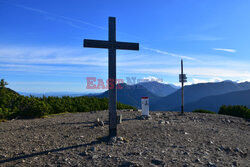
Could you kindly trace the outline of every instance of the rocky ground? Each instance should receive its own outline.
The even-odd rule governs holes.
[[[108,111],[100,111],[95,113],[71,113],[54,116],[50,118],[41,119],[19,120],[14,120],[0,123],[0,166],[106,166],[208,166],[212,167],[219,166],[240,166],[245,167],[250,166],[250,122],[240,118],[219,115],[192,113],[188,113],[184,116],[179,116],[177,112],[157,112],[151,113],[153,119],[145,120],[139,120],[140,112],[132,111],[119,111],[123,118],[122,124],[118,125],[118,137],[117,142],[112,145],[108,145],[103,139],[108,133]],[[104,121],[104,126],[95,126],[95,120],[98,118]]]

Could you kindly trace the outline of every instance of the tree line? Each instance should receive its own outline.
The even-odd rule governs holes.
[[[0,85],[0,119],[26,118],[33,118],[42,117],[51,114],[55,114],[67,112],[85,112],[103,110],[108,110],[108,98],[84,97],[71,97],[67,96],[61,97],[45,97],[23,96],[10,89],[5,87],[9,83],[6,83],[2,78]],[[117,102],[117,109],[135,109],[134,107]]]

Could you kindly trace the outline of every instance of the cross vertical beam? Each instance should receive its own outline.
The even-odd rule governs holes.
[[[109,55],[108,59],[109,63],[109,70],[108,68],[109,73],[108,78],[109,76],[109,82],[112,86],[113,87],[109,87],[109,124],[110,122],[109,129],[109,137],[112,137],[117,136],[117,114],[116,110],[117,108],[116,104],[117,98],[116,79],[116,48],[115,44],[116,40],[116,21],[114,17],[109,17],[109,41],[111,44],[109,48]]]

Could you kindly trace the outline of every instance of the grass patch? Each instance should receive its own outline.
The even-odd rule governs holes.
[[[211,111],[202,109],[198,109],[191,112],[196,113],[203,113],[212,114],[216,114],[216,112]]]
[[[64,113],[59,113],[46,115],[45,115],[40,118],[53,118],[53,116],[56,116],[66,114],[70,112],[62,112]]]
[[[5,119],[0,119],[0,122],[7,122],[7,120]]]

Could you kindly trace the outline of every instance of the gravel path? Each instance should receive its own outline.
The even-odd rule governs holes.
[[[250,167],[250,123],[241,118],[219,115],[192,113],[188,113],[184,116],[179,116],[177,112],[157,112],[151,113],[153,119],[147,120],[140,120],[136,118],[141,114],[135,111],[119,111],[123,118],[123,123],[118,125],[118,133],[120,137],[116,143],[112,145],[108,145],[101,139],[108,134],[108,124],[107,126],[108,115],[108,111],[100,111],[95,113],[70,113],[49,117],[51,118],[24,120],[14,120],[0,123],[0,166],[106,166],[208,166],[235,166]],[[106,122],[104,126],[94,126],[94,122],[98,118]]]

